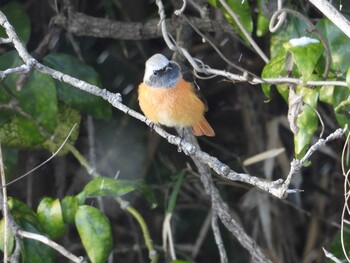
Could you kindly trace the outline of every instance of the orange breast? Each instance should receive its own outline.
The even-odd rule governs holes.
[[[205,109],[204,103],[198,98],[193,89],[194,89],[193,84],[185,81],[182,78],[174,88],[151,88],[142,83],[139,85],[138,96],[140,106],[145,116],[155,123],[171,127],[181,127],[179,128],[195,125],[200,122],[203,117]]]

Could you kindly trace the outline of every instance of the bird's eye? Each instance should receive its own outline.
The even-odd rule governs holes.
[[[161,68],[163,69],[155,70],[154,69],[153,74],[156,75],[163,73],[166,71],[166,68]]]
[[[153,73],[155,75],[161,74],[166,72],[170,70],[171,69],[173,68],[169,65],[166,66],[158,70],[154,70]]]

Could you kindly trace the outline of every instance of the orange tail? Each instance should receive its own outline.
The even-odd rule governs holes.
[[[204,116],[197,125],[192,126],[192,128],[193,134],[196,136],[200,136],[205,135],[211,137],[215,136],[215,132],[214,131],[210,125],[205,118]]]

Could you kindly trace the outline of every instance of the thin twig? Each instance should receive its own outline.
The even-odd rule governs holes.
[[[6,181],[4,167],[3,159],[2,155],[1,142],[0,143],[0,173],[2,190],[2,205],[1,203],[3,217],[4,221],[4,238],[3,242],[4,246],[3,251],[3,262],[6,263],[8,262],[8,244],[9,234],[8,229],[9,231],[8,222],[8,216],[9,212],[7,203],[8,197],[7,199],[7,194]]]
[[[257,79],[259,79],[259,77],[243,68],[230,61],[229,59],[224,56],[224,55],[214,43],[197,28],[185,15],[182,15],[182,16],[187,23],[192,27],[195,32],[205,40],[216,52],[227,64],[238,70],[244,74],[248,74],[253,77]]]
[[[270,32],[273,33],[277,31],[281,27],[287,16],[286,12],[281,12],[279,16],[277,16],[278,21],[275,25],[275,21],[272,20],[272,17],[270,21],[269,28]],[[277,3],[277,10],[281,10],[283,8],[282,4],[283,6],[282,0],[278,0]]]
[[[347,129],[346,125],[344,129],[339,128],[331,134],[325,139],[320,138],[317,142],[310,147],[303,157],[299,160],[294,159],[291,164],[290,172],[289,173],[287,177],[282,186],[282,189],[288,190],[287,189],[291,181],[293,176],[299,172],[300,170],[309,159],[313,153],[317,151],[330,141],[341,138],[344,134]]]
[[[58,252],[67,258],[74,262],[79,263],[87,263],[87,261],[82,257],[78,257],[71,253],[62,246],[51,240],[45,236],[34,233],[28,232],[20,229],[16,232],[22,237],[32,239],[43,243],[46,245],[51,247]]]
[[[178,16],[181,16],[182,15],[186,8],[187,2],[187,0],[182,0],[183,2],[183,4],[181,8],[174,11],[174,14]]]
[[[344,227],[345,217],[345,213],[347,210],[349,215],[349,208],[348,203],[350,195],[349,194],[349,178],[350,170],[349,168],[346,172],[345,165],[345,153],[349,146],[350,133],[349,133],[344,144],[343,150],[342,151],[341,160],[342,170],[344,178],[344,203],[342,212],[341,217],[341,230],[340,228],[341,236],[341,244],[343,252],[348,262],[350,262],[350,260],[347,254],[347,250],[345,246],[344,239]]]
[[[227,1],[221,0],[218,1],[221,3],[222,7],[223,6],[233,19],[245,37],[253,47],[259,56],[263,59],[265,63],[269,63],[269,59],[265,54],[260,48],[255,41],[247,31],[240,21],[239,16],[233,12],[233,11],[226,2]]]
[[[171,227],[171,224],[170,224],[172,216],[172,215],[171,211],[170,213],[167,213],[164,219],[163,224],[162,232],[163,242],[163,247],[164,251],[167,251],[167,246],[169,242],[169,246],[170,256],[172,260],[176,260],[176,256],[173,239]]]
[[[219,250],[220,260],[221,263],[227,263],[228,261],[227,255],[223,242],[221,235],[220,230],[218,226],[218,215],[216,214],[216,210],[214,207],[213,212],[213,214],[211,222],[212,229],[214,234],[215,241]]]
[[[334,255],[328,251],[323,247],[322,248],[322,249],[326,257],[333,261],[335,263],[343,263],[343,261],[339,259]]]

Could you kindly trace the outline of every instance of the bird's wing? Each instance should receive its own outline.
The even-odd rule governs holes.
[[[198,98],[204,103],[205,107],[205,111],[208,111],[208,106],[207,101],[200,89],[200,88],[197,83],[196,84],[195,78],[191,71],[182,69],[182,74],[183,78],[185,81],[193,83],[194,90]]]

